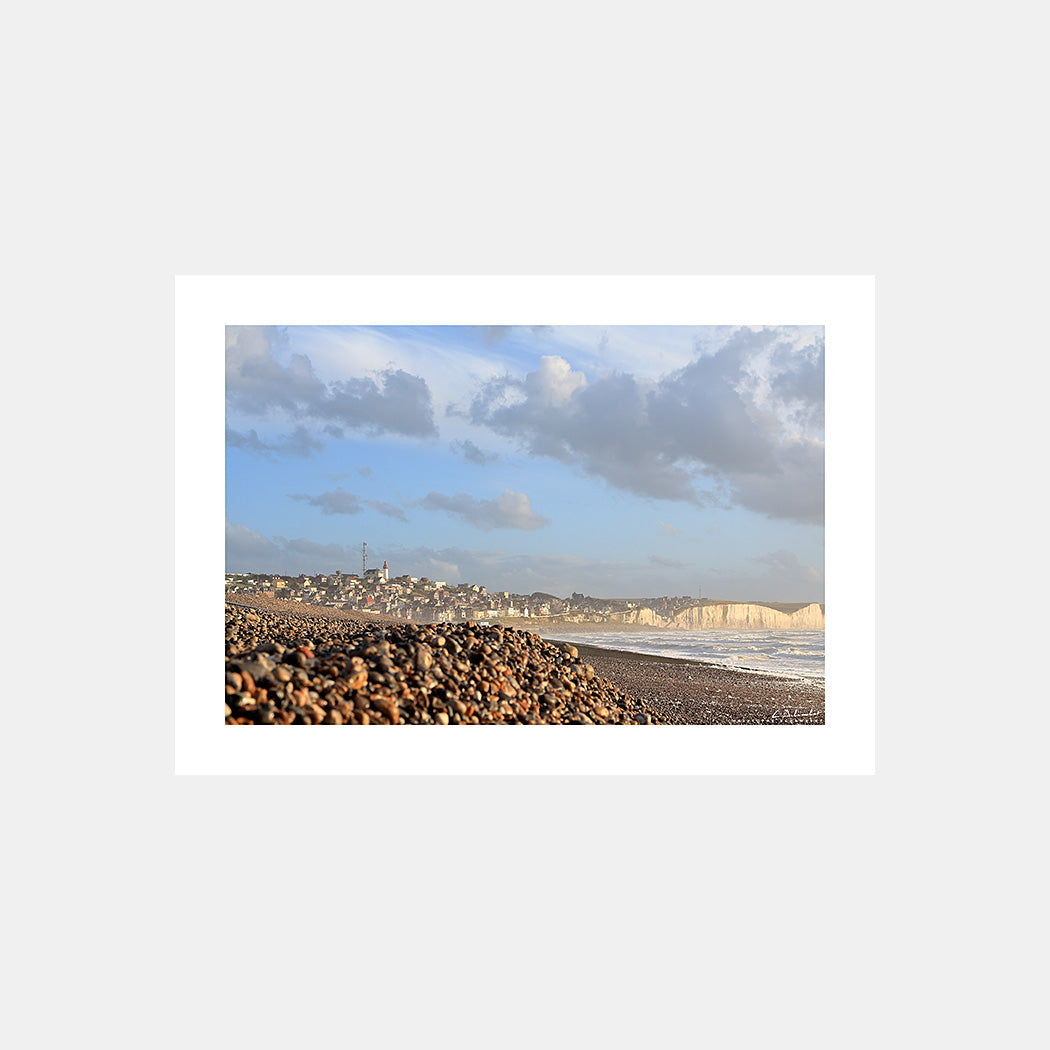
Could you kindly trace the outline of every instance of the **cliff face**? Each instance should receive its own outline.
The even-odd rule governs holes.
[[[669,625],[670,620],[656,613],[651,609],[645,606],[629,610],[621,614],[614,614],[613,619],[618,619],[622,618],[622,622],[639,626],[664,627]]]
[[[663,617],[646,607],[630,610],[622,614],[624,624],[685,629],[779,629],[804,630],[825,628],[825,616],[819,604],[812,603],[792,613],[786,613],[760,605],[744,603],[726,603],[689,607],[673,617]]]

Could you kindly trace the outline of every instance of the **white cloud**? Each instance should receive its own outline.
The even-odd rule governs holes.
[[[559,406],[566,404],[575,393],[583,389],[588,382],[582,373],[573,371],[568,362],[561,357],[550,355],[540,357],[539,366],[536,371],[527,375],[524,381],[524,388],[526,396],[546,405]]]
[[[532,530],[551,524],[548,520],[533,510],[528,495],[507,489],[496,500],[477,499],[465,493],[461,493],[451,496],[432,491],[418,503],[426,510],[442,510],[458,517],[466,523],[486,531],[496,528],[508,528],[526,530]]]
[[[517,440],[529,454],[555,459],[618,488],[646,497],[689,502],[700,507],[734,503],[773,517],[815,523],[823,521],[823,340],[820,336],[798,349],[798,333],[792,329],[737,329],[717,350],[698,356],[685,366],[654,381],[626,373],[609,373],[590,381],[560,357],[544,356],[537,369],[520,378],[508,374],[485,382],[477,391],[468,409],[471,421],[504,437]]]

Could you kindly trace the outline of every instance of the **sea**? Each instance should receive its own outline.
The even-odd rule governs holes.
[[[824,680],[825,672],[824,631],[706,629],[702,630],[656,629],[586,631],[552,627],[538,631],[544,639],[586,644],[610,649],[695,660],[752,673]]]

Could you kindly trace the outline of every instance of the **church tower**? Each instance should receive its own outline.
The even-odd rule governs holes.
[[[386,560],[384,560],[382,571],[382,577],[384,581],[389,581],[389,572],[388,565]]]

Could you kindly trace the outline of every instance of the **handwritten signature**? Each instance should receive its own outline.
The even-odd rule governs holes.
[[[779,717],[788,718],[815,717],[821,713],[817,710],[811,708],[807,709],[799,707],[787,707],[774,710],[771,716],[771,721],[777,721]]]

